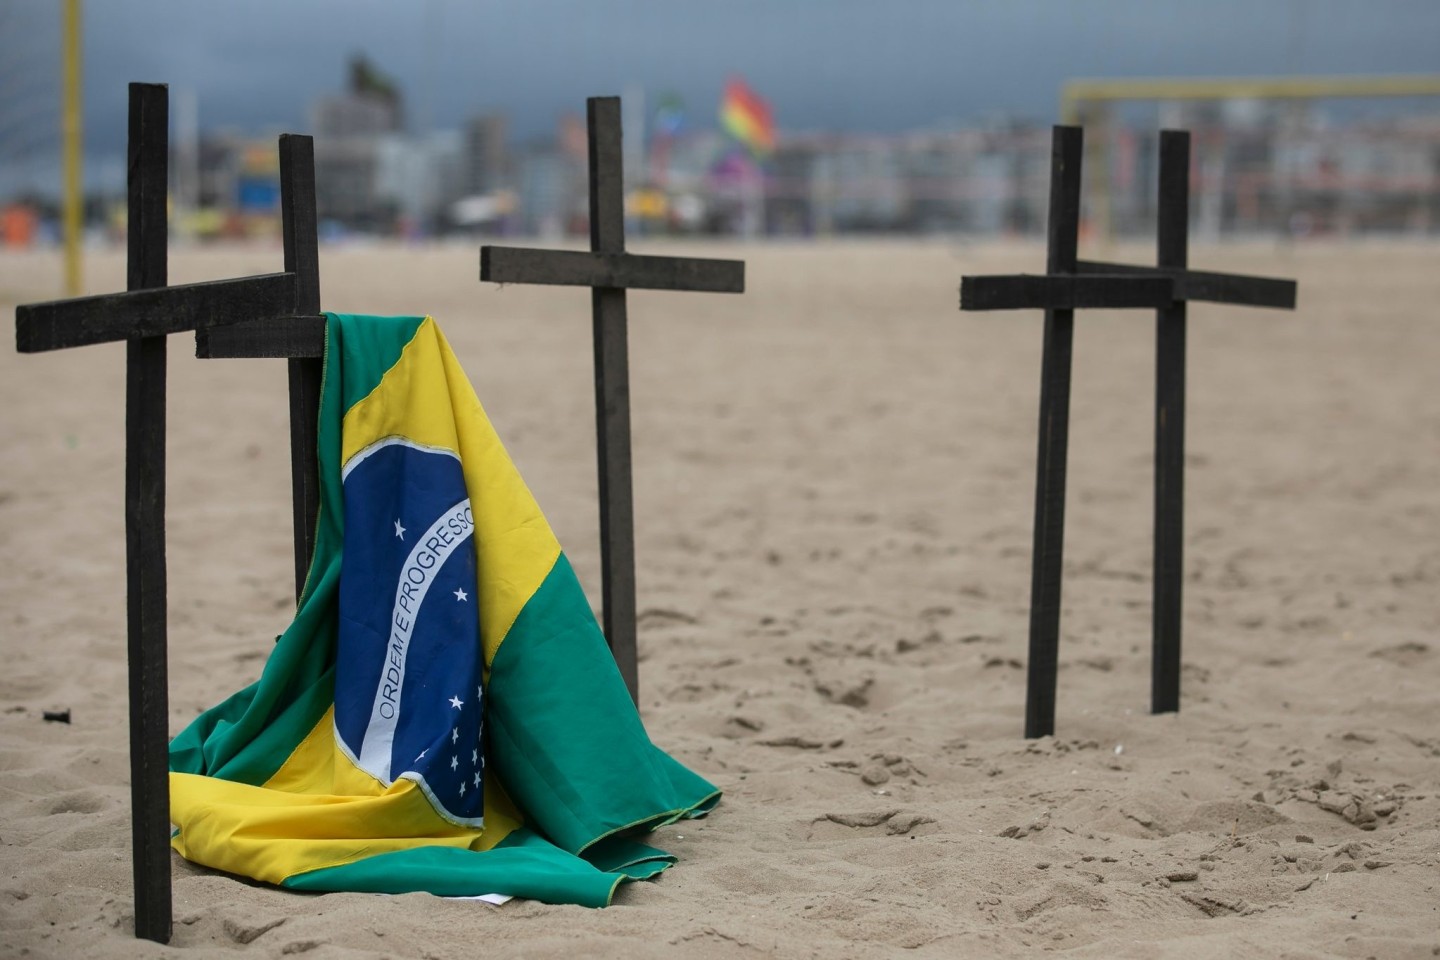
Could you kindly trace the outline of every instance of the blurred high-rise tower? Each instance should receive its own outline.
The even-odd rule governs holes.
[[[403,100],[395,83],[379,73],[362,54],[350,60],[348,88],[342,93],[319,97],[311,107],[311,126],[315,139],[317,209],[320,217],[363,226],[375,226],[386,218],[385,204],[377,192],[377,169],[382,140],[403,129]]]

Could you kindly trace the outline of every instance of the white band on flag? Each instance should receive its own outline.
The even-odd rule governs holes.
[[[453,450],[419,443],[406,437],[390,436],[375,442],[353,455],[342,467],[342,483],[348,479],[350,474],[364,461],[381,450],[391,446],[400,446],[424,452],[448,456],[459,462],[459,455]]]
[[[392,784],[391,759],[396,730],[399,720],[406,659],[421,605],[431,585],[448,558],[460,545],[468,542],[475,527],[470,502],[467,497],[444,511],[426,532],[418,538],[400,572],[390,623],[390,633],[370,718],[362,742],[357,764],[388,787]]]

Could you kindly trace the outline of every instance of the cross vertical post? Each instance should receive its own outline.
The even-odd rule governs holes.
[[[297,600],[303,592],[314,547],[320,495],[319,468],[317,450],[320,397],[323,374],[323,358],[318,356],[290,357],[288,367],[296,594]],[[320,293],[313,137],[283,134],[279,142],[284,270],[297,274],[296,314],[307,316],[320,314]]]
[[[1298,286],[1291,280],[1191,270],[1188,265],[1190,137],[1187,131],[1165,130],[1160,135],[1157,217],[1157,263],[1152,267],[1113,263],[1079,261],[1078,273],[1165,276],[1175,279],[1174,300],[1156,309],[1156,336],[1154,490],[1154,546],[1152,562],[1152,713],[1177,712],[1180,708],[1182,653],[1185,424],[1188,302],[1203,301],[1233,305],[1294,310]]]
[[[1156,372],[1153,595],[1152,604],[1152,713],[1177,712],[1180,704],[1183,567],[1187,301],[1179,298],[1156,313]],[[1188,266],[1189,134],[1185,131],[1161,131],[1157,220],[1157,267],[1184,270]]]
[[[196,330],[196,355],[201,358],[287,358],[291,457],[295,589],[297,598],[302,595],[313,551],[319,505],[318,422],[326,323],[320,313],[320,289],[313,137],[283,133],[279,139],[282,229],[285,270],[295,273],[297,297],[291,315]]]
[[[625,252],[621,108],[619,97],[598,97],[587,100],[590,232],[590,252],[542,250],[484,245],[481,249],[480,280],[504,283],[534,283],[591,287],[592,304],[602,568],[602,615],[604,635],[632,699],[638,703],[638,673],[633,495],[629,398],[626,298],[630,288],[737,293],[744,291],[744,262],[709,259],[633,255]]]
[[[127,641],[135,926],[136,937],[167,943],[172,933],[168,767],[167,615],[165,544],[166,335],[256,320],[266,322],[294,313],[296,278],[292,272],[169,286],[167,266],[168,90],[164,84],[131,84],[129,90],[127,291],[16,307],[16,349],[24,354],[126,340],[127,344],[126,423],[126,483]]]
[[[628,328],[626,294],[624,287],[596,287],[592,289],[592,305],[597,426],[597,456],[602,574],[602,606],[603,630],[632,699],[638,699],[638,677],[633,495],[628,364]],[[624,254],[623,165],[619,98],[592,98],[587,101],[590,231],[592,252],[611,255]]]
[[[1046,309],[1044,329],[1034,525],[1025,736],[1029,739],[1053,734],[1061,593],[1069,410],[1074,314],[1073,309]],[[1047,247],[1047,274],[1073,274],[1077,256],[1083,131],[1077,127],[1056,127],[1053,133]]]
[[[170,941],[172,923],[168,775],[167,597],[164,522],[165,503],[166,339],[163,335],[135,337],[127,342],[126,459],[128,646],[133,864],[136,936],[162,943]],[[129,87],[127,291],[167,286],[168,90],[164,85],[136,83]]]

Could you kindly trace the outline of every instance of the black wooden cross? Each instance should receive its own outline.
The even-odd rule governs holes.
[[[302,594],[314,546],[319,505],[318,424],[326,324],[321,312],[313,137],[283,133],[279,139],[282,227],[284,268],[297,276],[297,296],[294,316],[272,318],[196,331],[196,355],[201,358],[288,358],[295,589],[297,598]]]
[[[1066,465],[1074,311],[1078,308],[1160,308],[1171,304],[1174,281],[1169,278],[1112,274],[1076,275],[1083,133],[1079,127],[1057,126],[1053,131],[1046,276],[985,276],[961,278],[961,310],[1045,309],[1039,429],[1025,736],[1031,738],[1053,734],[1063,549]]]
[[[631,255],[625,252],[620,97],[599,97],[587,99],[590,232],[590,252],[481,246],[481,281],[587,286],[591,288],[594,350],[602,569],[602,604],[604,632],[633,700],[638,701],[633,515],[627,343],[626,290],[631,288],[734,293],[744,292],[744,262],[740,261]]]
[[[1065,467],[1073,312],[1065,306],[1152,307],[1157,310],[1157,340],[1154,663],[1152,673],[1152,709],[1157,712],[1178,710],[1183,484],[1185,339],[1186,300],[1204,300],[1243,305],[1294,308],[1295,284],[1289,281],[1187,270],[1189,134],[1162,133],[1157,267],[1149,267],[1076,260],[1082,132],[1078,127],[1056,127],[1052,157],[1048,277],[978,277],[962,279],[961,310],[1047,308],[1043,360],[1025,736],[1053,735],[1063,539]],[[1139,280],[1159,283],[1142,296],[1137,286],[1121,290],[1117,284]]]
[[[166,334],[295,313],[297,277],[289,273],[167,287],[168,92],[165,85],[131,83],[129,90],[127,292],[18,306],[16,312],[17,346],[20,352],[38,352],[120,340],[127,341],[126,480],[127,603],[133,858],[136,936],[164,943],[170,939],[172,919],[169,835],[166,569],[164,525],[165,475]]]
[[[1082,261],[1076,265],[1081,274],[1126,272],[1139,275],[1168,276],[1176,281],[1174,301],[1156,311],[1156,378],[1152,635],[1152,713],[1177,712],[1180,706],[1186,368],[1187,301],[1203,301],[1257,307],[1295,309],[1297,290],[1295,281],[1188,270],[1188,230],[1190,138],[1188,131],[1161,131],[1157,215],[1157,266],[1149,267]]]

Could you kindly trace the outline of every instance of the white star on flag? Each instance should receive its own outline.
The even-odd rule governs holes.
[[[459,792],[462,798],[466,791],[466,783],[462,780],[459,785]]]
[[[458,741],[458,727],[456,728],[452,728],[452,745]]]
[[[454,593],[458,601],[466,601],[468,596],[464,590],[458,587]]]
[[[458,768],[458,757],[452,756],[451,770],[454,770]]]
[[[478,763],[478,749],[472,749],[472,763]]]
[[[452,706],[456,709],[461,709],[463,706],[463,702],[457,696],[452,696],[449,701]]]
[[[424,758],[428,752],[428,748],[421,751],[419,755],[415,759],[416,762]]]
[[[474,785],[478,788],[481,783],[481,775],[478,771],[474,775]]]
[[[401,523],[399,519],[394,520],[395,532],[396,538],[404,539],[404,534],[406,529]]]

